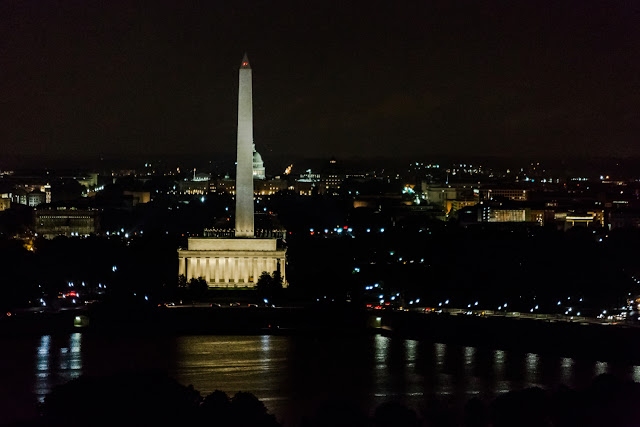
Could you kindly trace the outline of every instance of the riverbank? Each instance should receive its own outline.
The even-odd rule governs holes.
[[[100,306],[79,310],[71,310],[54,313],[22,313],[0,320],[0,335],[52,334],[83,331],[91,334],[158,335],[318,335],[323,334],[338,335],[383,334],[430,341],[496,349],[505,349],[608,361],[617,360],[640,364],[640,329],[621,325],[605,325],[564,322],[547,322],[533,319],[443,315],[415,312],[356,310],[346,305],[334,306],[314,306],[302,308],[242,307],[201,307],[193,306],[165,307],[131,310]]]

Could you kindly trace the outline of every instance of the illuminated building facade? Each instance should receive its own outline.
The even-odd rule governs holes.
[[[337,162],[336,158],[331,158],[328,165],[325,168],[320,175],[319,192],[321,194],[334,195],[338,195],[345,179],[345,174]]]
[[[75,237],[85,237],[99,232],[99,211],[91,209],[81,209],[62,207],[49,207],[45,208],[37,208],[34,212],[34,231],[40,236],[51,239],[58,236]]]
[[[3,211],[9,209],[11,206],[11,199],[8,197],[0,197],[0,211]],[[4,194],[1,196],[5,196]]]
[[[529,197],[527,190],[523,189],[496,188],[483,188],[479,190],[482,198],[484,200],[503,199],[507,199],[515,201],[527,201]]]
[[[27,205],[31,207],[35,207],[46,202],[46,194],[38,190],[36,190],[29,193],[28,192],[27,199]]]
[[[255,195],[272,195],[282,191],[288,190],[289,186],[287,181],[282,179],[272,179],[268,180],[257,181],[254,183],[255,187],[254,189]]]
[[[572,211],[566,212],[556,212],[555,217],[556,222],[564,224],[564,231],[574,227],[604,227],[604,211],[601,209],[592,209],[592,210],[581,212]]]
[[[128,196],[132,198],[132,206],[135,206],[140,204],[144,204],[150,202],[151,198],[150,196],[150,192],[146,191],[123,191],[123,196]]]

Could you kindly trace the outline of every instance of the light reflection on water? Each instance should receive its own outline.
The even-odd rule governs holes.
[[[476,348],[467,346],[463,348],[464,354],[464,367],[465,389],[465,394],[472,395],[480,393],[480,389],[481,385],[478,377],[476,373],[477,367],[475,362],[476,352]]]
[[[430,399],[444,399],[460,406],[476,393],[488,400],[503,392],[535,386],[553,388],[561,384],[576,388],[588,385],[594,376],[610,372],[620,373],[624,379],[640,382],[640,366],[581,360],[564,357],[407,340],[377,335],[356,338],[283,336],[190,336],[161,338],[162,343],[143,338],[122,342],[75,333],[66,335],[44,335],[31,342],[32,361],[15,365],[8,383],[0,384],[0,395],[10,393],[11,388],[24,383],[31,384],[34,401],[41,402],[54,387],[88,372],[92,374],[108,374],[116,368],[140,369],[155,364],[160,368],[165,361],[167,373],[186,385],[191,384],[205,396],[217,389],[233,394],[238,391],[252,392],[261,399],[272,412],[285,419],[296,420],[303,414],[311,414],[319,402],[339,396],[373,407],[385,401],[397,400],[419,410]],[[4,346],[3,360],[20,360],[19,350],[12,356],[10,346]],[[0,375],[10,371],[6,365]]]
[[[609,366],[607,362],[600,362],[600,361],[595,363],[594,370],[594,376],[596,376],[610,372],[609,371]],[[634,374],[633,381],[638,382],[640,382],[640,378],[636,378]],[[634,370],[639,367],[635,366]]]
[[[34,393],[39,403],[43,403],[45,397],[52,389],[56,385],[65,383],[80,376],[83,372],[82,353],[82,333],[72,333],[67,337],[63,336],[53,340],[51,335],[45,335],[41,337],[36,353]]]
[[[525,382],[532,385],[539,385],[540,379],[539,374],[540,374],[539,370],[540,356],[536,354],[531,353],[527,353],[526,356]]]
[[[561,360],[561,367],[560,382],[564,384],[571,384],[572,382],[575,362],[572,358],[563,357]]]

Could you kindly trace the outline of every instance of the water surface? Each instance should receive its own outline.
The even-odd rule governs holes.
[[[346,399],[368,411],[386,400],[400,401],[419,411],[435,402],[461,407],[471,397],[478,395],[488,401],[500,393],[532,386],[551,388],[563,384],[576,388],[587,387],[595,375],[607,373],[640,382],[640,366],[499,350],[493,350],[380,336],[348,337],[250,336],[193,336],[150,338],[116,337],[108,338],[75,333],[63,335],[46,335],[39,337],[3,339],[0,354],[0,414],[0,421],[33,416],[36,405],[56,386],[84,374],[103,375],[123,370],[160,369],[185,385],[191,384],[204,395],[217,389],[232,394],[238,391],[248,391],[260,398],[272,412],[289,425],[296,424],[302,415],[313,413],[320,403],[332,399]]]

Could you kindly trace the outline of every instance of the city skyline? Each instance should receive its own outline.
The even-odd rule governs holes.
[[[5,41],[0,88],[5,99],[0,108],[5,121],[1,135],[7,160],[37,156],[68,160],[159,153],[166,155],[233,152],[236,114],[228,109],[234,98],[234,78],[240,54],[247,50],[257,71],[254,84],[259,88],[253,104],[260,118],[255,124],[256,141],[266,156],[293,151],[301,157],[372,157],[414,153],[418,155],[525,156],[640,156],[636,141],[639,120],[637,116],[638,28],[633,23],[637,13],[629,6],[588,3],[517,5],[486,4],[463,7],[459,4],[398,6],[354,3],[346,6],[332,2],[308,11],[303,5],[245,3],[223,6],[205,5],[191,9],[165,2],[148,11],[118,2],[100,5],[26,3],[4,5],[0,30]]]
[[[28,426],[178,425],[257,426],[372,426],[637,425],[636,405],[640,395],[640,172],[640,83],[640,8],[632,3],[568,2],[361,2],[185,2],[158,0],[153,3],[11,0],[0,3],[0,205],[0,345],[0,424]]]

